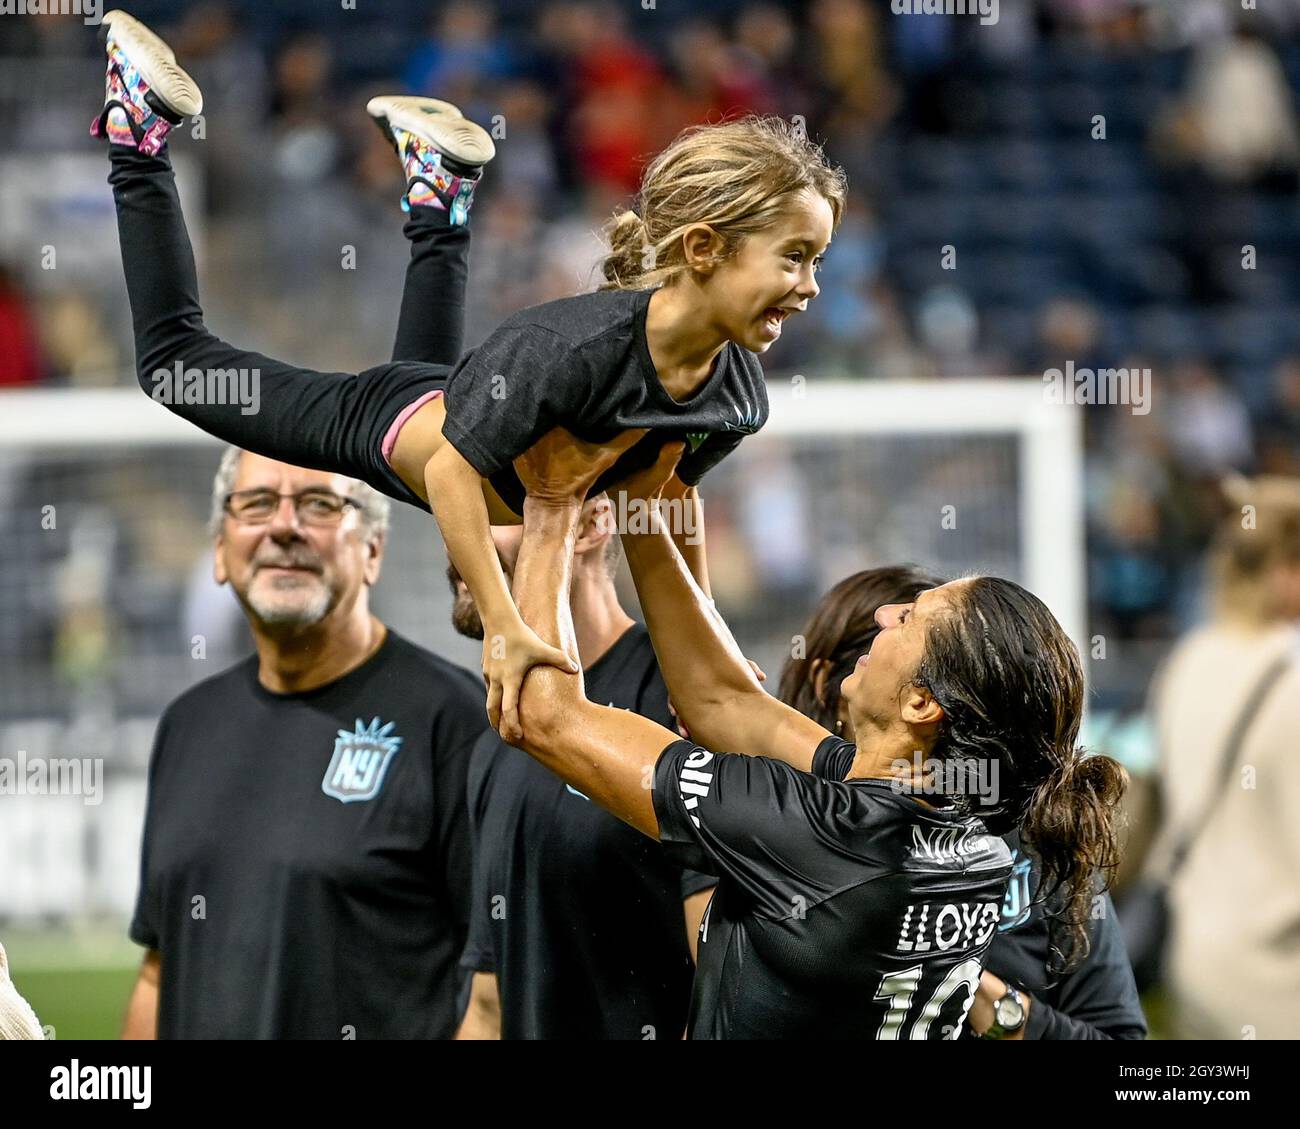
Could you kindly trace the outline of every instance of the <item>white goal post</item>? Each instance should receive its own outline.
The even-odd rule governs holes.
[[[804,381],[775,378],[770,381],[771,421],[749,444],[760,444],[765,436],[807,440],[826,437],[916,436],[918,444],[940,435],[1005,435],[1017,441],[1018,499],[1022,581],[1049,605],[1087,660],[1083,464],[1081,416],[1076,406],[1049,403],[1039,379],[965,379],[922,381]],[[50,455],[107,448],[139,449],[145,459],[149,447],[215,445],[215,441],[134,389],[22,390],[0,394],[0,452]]]

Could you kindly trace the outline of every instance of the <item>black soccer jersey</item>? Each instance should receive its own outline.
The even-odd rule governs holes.
[[[169,705],[159,724],[151,764],[139,895],[130,933],[132,940],[161,952],[159,1038],[433,1038],[453,1035],[457,1019],[458,960],[467,932],[471,854],[464,796],[470,750],[486,725],[481,685],[471,675],[390,632],[379,650],[365,663],[327,686],[301,693],[275,694],[258,683],[256,656],[198,685]]]
[[[688,444],[677,473],[690,485],[766,423],[769,409],[761,365],[755,354],[729,341],[717,357],[713,374],[697,392],[682,402],[671,399],[659,379],[646,341],[645,322],[652,291],[610,290],[569,297],[520,311],[503,322],[482,345],[463,356],[447,380],[445,436],[518,514],[525,494],[511,462],[558,425],[586,441],[606,441],[628,429],[651,428],[651,432],[629,451],[592,487],[594,494],[653,463],[664,443],[680,439]]]
[[[470,937],[461,965],[469,971],[493,972],[498,976],[503,1038],[677,1039],[685,1029],[693,975],[682,905],[684,897],[715,885],[714,877],[686,871],[670,860],[661,846],[595,805],[523,751],[505,744],[490,730],[479,739],[470,769],[469,795],[475,845],[474,890]],[[666,690],[645,627],[631,627],[584,675],[590,700],[629,710],[671,726]]]
[[[662,840],[684,863],[719,874],[720,881],[702,925],[689,1031],[692,1038],[788,1038],[949,1039],[958,1037],[978,983],[982,956],[996,932],[1011,862],[1007,847],[974,817],[932,807],[894,791],[890,780],[841,780],[857,750],[848,743],[829,736],[817,749],[811,775],[767,758],[709,752],[685,740],[669,745],[656,763],[654,799]]]

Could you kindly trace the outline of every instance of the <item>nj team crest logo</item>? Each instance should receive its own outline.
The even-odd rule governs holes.
[[[396,723],[382,725],[376,716],[368,726],[357,718],[354,733],[339,729],[333,754],[322,781],[322,792],[345,803],[372,799],[380,790],[389,764],[400,747],[403,738],[391,735]]]

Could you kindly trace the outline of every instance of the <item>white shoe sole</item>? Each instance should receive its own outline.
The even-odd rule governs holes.
[[[192,78],[176,64],[173,50],[143,23],[123,11],[115,10],[105,14],[102,21],[139,71],[150,90],[172,111],[180,117],[191,117],[201,112],[203,104],[201,91]]]
[[[371,99],[367,104],[367,111],[373,118],[386,120],[389,124],[430,142],[442,153],[463,164],[481,166],[492,160],[495,155],[495,146],[489,134],[480,126],[464,117],[459,108],[448,102],[416,96],[382,96]]]

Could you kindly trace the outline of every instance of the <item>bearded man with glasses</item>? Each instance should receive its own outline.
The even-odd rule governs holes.
[[[475,676],[416,646],[385,626],[369,609],[368,592],[380,577],[390,502],[367,485],[343,476],[289,465],[232,448],[226,452],[214,481],[212,517],[216,581],[231,586],[250,624],[257,654],[192,688],[169,705],[160,719],[151,760],[139,893],[129,935],[147,950],[128,1008],[124,1038],[433,1038],[453,1036],[459,1015],[457,962],[467,934],[471,864],[465,797],[468,754],[486,725],[483,688]]]

